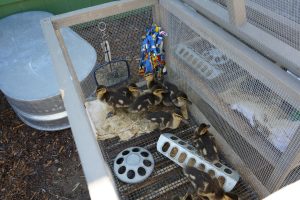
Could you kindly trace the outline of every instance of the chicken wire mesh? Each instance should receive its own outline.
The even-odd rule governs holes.
[[[299,13],[300,5],[300,1],[296,0],[283,1],[281,0],[245,0],[247,21],[248,22],[267,32],[273,36],[289,45],[298,50],[300,50],[300,11]],[[226,0],[209,0],[214,2],[227,9]]]
[[[202,36],[193,31],[189,26],[184,23],[165,9],[162,11],[162,23],[164,28],[169,32],[168,59],[171,62],[168,69],[171,77],[185,90],[195,103],[202,113],[203,112],[213,125],[256,177],[270,192],[273,192],[278,180],[283,180],[288,173],[287,171],[295,167],[295,159],[300,149],[300,144],[294,144],[299,137],[300,121],[299,115],[300,105],[297,99],[292,99],[286,91],[279,89],[277,80],[271,80],[256,71],[254,67],[248,65],[224,47],[208,35]],[[293,181],[298,180],[298,173],[291,173],[288,179]],[[251,174],[243,173],[243,177],[251,176]]]
[[[114,85],[119,82],[127,80],[128,76],[127,66],[125,62],[129,63],[131,75],[131,81],[138,81],[137,70],[139,62],[139,57],[141,37],[146,34],[146,28],[150,27],[153,22],[152,11],[152,6],[138,9],[112,16],[72,26],[71,28],[94,47],[97,53],[96,75],[97,84],[110,85]],[[120,61],[109,64],[105,58],[105,53],[103,49],[103,42],[108,41],[110,48],[111,56],[112,60]],[[108,64],[105,67],[99,67],[104,64]],[[109,72],[113,71],[113,73]]]

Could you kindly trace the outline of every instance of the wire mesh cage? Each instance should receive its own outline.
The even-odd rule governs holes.
[[[272,61],[242,43],[239,38],[233,37],[213,23],[185,5],[180,1],[151,1],[153,4],[130,9],[125,6],[124,11],[118,6],[118,13],[110,14],[107,8],[103,7],[104,17],[93,10],[82,19],[74,17],[74,21],[67,23],[62,19],[61,23],[69,26],[94,47],[97,53],[97,66],[95,73],[97,84],[114,86],[118,83],[139,81],[138,70],[141,37],[146,33],[146,29],[154,22],[162,26],[168,33],[166,48],[168,79],[185,91],[198,110],[193,112],[199,112],[210,122],[216,131],[215,136],[223,139],[218,141],[223,148],[221,159],[223,163],[237,170],[240,174],[241,178],[234,190],[242,199],[259,199],[294,181],[299,180],[299,162],[300,138],[299,134],[300,126],[300,107],[298,96],[291,94],[291,90],[284,90],[286,84],[274,75],[269,76],[267,70],[262,70],[255,59],[266,65],[275,65]],[[154,173],[143,183],[137,185],[120,182],[114,175],[114,181],[121,199],[170,199],[174,196],[185,194],[190,185],[178,166],[160,154],[155,149],[156,142],[161,132],[156,131],[135,137],[127,141],[122,141],[115,137],[99,142],[100,148],[106,162],[112,171],[115,156],[125,148],[133,146],[140,146],[149,150],[153,155],[156,163]],[[246,9],[248,21],[281,40],[294,48],[298,47],[299,34],[288,29],[299,23],[294,19],[287,18],[293,21],[288,27],[279,26],[274,30],[269,27],[271,23],[262,23],[265,16],[257,14],[257,9],[253,9],[253,2],[248,1]],[[197,115],[194,115],[188,125],[182,126],[171,133],[190,141],[192,130],[196,127]],[[225,1],[214,1],[224,8],[229,9]],[[116,65],[112,67],[111,63],[123,61],[129,64]],[[109,43],[109,48],[103,48],[105,42]],[[282,69],[279,73],[286,74]],[[293,37],[286,37],[289,33]],[[287,77],[284,75],[278,77]]]

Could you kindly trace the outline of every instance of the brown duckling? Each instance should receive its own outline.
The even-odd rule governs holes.
[[[169,92],[170,98],[171,100],[176,99],[176,95],[179,91],[179,90],[176,85],[173,84],[167,81],[164,81],[164,85]]]
[[[127,108],[132,102],[130,99],[126,97],[119,93],[112,91],[108,90],[106,86],[102,85],[100,85],[96,91],[97,99],[106,103],[113,108],[113,114],[115,113],[115,109],[118,108]]]
[[[149,93],[146,93],[140,96],[130,105],[129,110],[129,111],[134,113],[148,110],[150,106],[160,104],[163,98],[163,93],[167,92],[166,91],[165,89],[158,86],[156,86],[153,88],[153,92]]]
[[[117,93],[119,93],[126,97],[130,99],[134,99],[138,97],[140,94],[140,90],[136,84],[134,83],[132,83],[126,86],[127,87],[122,87],[118,89],[117,88]]]
[[[159,124],[159,129],[162,130],[166,129],[167,128],[174,129],[178,128],[181,122],[183,122],[186,124],[188,124],[188,120],[187,122],[180,113],[175,111],[171,113],[169,112],[160,111],[158,112],[147,113],[146,119]]]
[[[219,162],[219,158],[218,151],[216,146],[214,137],[213,136],[208,130],[210,127],[211,126],[204,123],[203,122],[200,126],[195,129],[194,134],[192,138],[193,142],[193,146],[197,148],[198,153],[204,157],[204,158],[213,163]]]
[[[162,84],[154,79],[154,77],[152,73],[148,73],[144,75],[144,77],[147,83],[147,86],[148,90],[154,91],[153,90],[153,88],[156,86],[160,86],[158,87],[164,88],[163,84]]]
[[[176,95],[176,98],[172,100],[173,104],[177,106],[178,107],[180,107],[181,111],[182,115],[183,113],[184,119],[188,119],[189,118],[188,113],[188,104],[192,104],[192,102],[188,99],[187,95],[183,92],[179,91]]]
[[[204,197],[210,200],[239,200],[238,196],[232,193],[228,193],[224,191],[222,187],[221,187],[217,178],[213,178],[208,174],[193,167],[189,167],[187,166],[184,170],[185,175],[189,180],[190,181],[200,197]]]

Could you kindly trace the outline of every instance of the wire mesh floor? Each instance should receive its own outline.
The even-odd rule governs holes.
[[[150,151],[154,157],[155,163],[154,171],[150,177],[143,182],[136,184],[129,184],[121,182],[114,174],[114,180],[118,190],[120,198],[125,200],[160,199],[170,199],[177,195],[184,195],[188,189],[188,188],[192,186],[182,172],[182,168],[161,154],[156,149],[156,143],[161,133],[162,132],[155,131],[148,134],[144,134],[135,138],[133,138],[127,141],[120,141],[117,137],[99,142],[103,154],[106,161],[109,165],[113,174],[113,162],[118,153],[129,147],[136,146],[142,147]],[[256,193],[247,185],[241,180],[240,180],[232,192],[238,194],[241,199],[259,199]],[[196,126],[194,121],[191,119],[189,125],[180,126],[178,129],[167,131],[186,141],[189,141]]]

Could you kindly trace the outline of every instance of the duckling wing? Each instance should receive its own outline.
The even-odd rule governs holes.
[[[196,167],[191,167],[187,166],[184,170],[184,173],[185,175],[190,181],[194,187],[194,188],[203,192],[209,192],[211,185],[214,185],[214,182],[210,176],[206,173],[195,168]]]
[[[131,93],[127,87],[122,87],[118,89],[117,92],[118,93],[127,98],[131,98]]]
[[[171,92],[172,90],[173,93],[177,93],[178,91],[178,90],[177,86],[167,81],[164,81],[164,86]]]
[[[116,108],[117,107],[128,107],[131,103],[130,99],[118,93],[112,93],[110,99],[110,100]]]
[[[201,148],[202,153],[205,158],[212,162],[218,161],[219,160],[217,147],[216,146],[214,138],[211,134],[207,133],[208,134],[203,135],[198,139],[201,140],[202,145],[199,146],[199,148]]]
[[[163,123],[168,119],[170,119],[171,115],[172,114],[165,112],[162,111],[158,112],[152,112],[147,114],[146,117],[147,119],[152,121],[153,122],[159,123]]]
[[[151,104],[152,106],[155,102],[155,99],[153,94],[149,93],[142,95],[137,98],[130,106],[130,110],[133,111],[143,111],[148,109]]]
[[[163,94],[163,101],[162,99],[163,105],[168,106],[173,106],[174,105],[170,97],[170,92]]]

